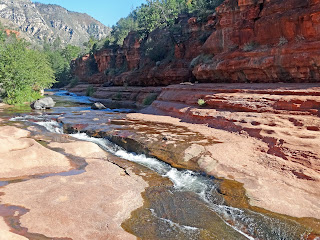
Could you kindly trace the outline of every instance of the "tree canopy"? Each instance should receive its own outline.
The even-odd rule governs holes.
[[[78,57],[81,52],[81,48],[76,46],[70,45],[65,46],[67,47],[61,48],[60,46],[52,45],[47,45],[44,49],[44,53],[47,57],[52,68],[54,72],[55,78],[57,82],[54,87],[61,87],[68,84],[71,80],[72,77],[70,71],[70,62],[74,59]]]
[[[54,73],[48,60],[46,55],[42,52],[28,48],[28,44],[24,40],[17,39],[15,35],[7,36],[0,28],[0,87],[3,92],[4,101],[10,104],[17,105],[34,100],[40,97],[40,91],[51,86],[55,82]]]
[[[141,33],[142,37],[146,35],[151,32],[157,28],[161,28],[172,25],[179,14],[184,13],[191,13],[196,16],[201,20],[204,20],[209,14],[214,12],[216,7],[224,1],[222,0],[147,0],[147,4],[143,4],[135,9],[125,18],[121,18],[112,28],[111,36],[106,39],[106,45],[111,44],[115,44],[122,45],[123,41],[127,35],[131,31],[137,31]]]

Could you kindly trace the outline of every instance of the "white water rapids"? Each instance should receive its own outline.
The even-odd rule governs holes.
[[[133,153],[130,153],[118,146],[105,139],[91,137],[84,133],[69,134],[75,138],[83,141],[87,141],[95,143],[105,150],[123,159],[140,164],[160,174],[162,177],[169,178],[172,182],[176,191],[188,191],[196,193],[207,205],[223,219],[225,223],[250,240],[259,239],[293,239],[290,234],[296,230],[280,221],[249,210],[245,213],[243,210],[224,205],[220,198],[214,195],[216,187],[211,179],[189,170],[179,170],[157,159]],[[50,120],[43,121],[46,117],[42,116],[34,123],[44,127],[49,131],[54,133],[63,134],[63,129],[60,123]],[[192,236],[199,231],[196,227],[180,225],[169,220],[158,217],[160,219],[166,222],[175,228],[178,227],[182,231],[187,232]],[[36,120],[35,116],[25,115],[27,116],[12,118],[11,121],[28,121],[29,119]],[[246,228],[250,235],[240,230]],[[268,230],[264,229],[268,223]],[[153,209],[149,210],[154,214]],[[232,225],[227,222],[235,223]]]

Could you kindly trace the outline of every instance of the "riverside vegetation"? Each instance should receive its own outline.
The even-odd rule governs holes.
[[[84,45],[87,54],[67,65],[71,55],[77,55],[81,49],[70,46],[61,49],[58,38],[52,45],[48,44],[40,52],[27,43],[21,52],[34,51],[43,55],[57,82],[52,84],[69,84],[68,90],[47,92],[59,106],[47,112],[38,112],[10,107],[0,104],[0,147],[1,172],[0,236],[6,239],[125,239],[230,239],[293,239],[316,240],[320,238],[319,172],[320,91],[318,70],[320,34],[299,37],[298,43],[287,36],[272,34],[272,44],[262,48],[261,34],[253,34],[249,31],[277,29],[277,25],[271,26],[270,21],[275,20],[288,28],[280,19],[284,16],[297,21],[310,31],[310,20],[317,27],[316,13],[320,13],[320,0],[273,0],[269,1],[227,0],[214,10],[219,1],[168,1],[148,1],[133,11],[125,20],[132,31],[122,42],[121,37],[129,29],[114,26],[111,37],[99,42],[92,38]],[[275,59],[295,48],[298,52],[293,53],[282,66],[275,60],[276,69],[271,67],[272,75],[259,75],[257,70],[263,70],[263,65],[270,67],[270,58],[264,64],[265,56],[275,53]],[[91,96],[114,110],[88,111],[92,99],[80,95]],[[233,65],[225,64],[224,71],[217,73],[216,58],[223,61],[230,60]],[[318,83],[287,84],[294,75],[300,81],[317,79]],[[261,61],[243,61],[243,57],[262,56]],[[128,113],[133,106],[147,107],[138,113]],[[5,45],[11,41],[24,42],[3,34]],[[296,69],[290,72],[276,71],[281,66]],[[245,68],[243,64],[255,64],[256,70]],[[214,83],[217,79],[226,82],[233,79],[233,84]],[[297,68],[297,61],[307,64],[307,68]],[[270,84],[270,76],[283,83]],[[242,74],[226,75],[238,68]],[[260,84],[250,84],[250,76],[257,80]],[[309,48],[301,48],[303,43]],[[39,89],[33,87],[37,95]],[[263,50],[270,48],[270,53]]]
[[[104,39],[99,41],[92,37],[87,42],[83,44],[83,49],[77,46],[69,45],[63,48],[59,36],[52,44],[46,43],[43,44],[43,48],[39,50],[24,40],[19,38],[17,33],[5,34],[4,27],[0,26],[0,82],[2,91],[1,95],[5,103],[16,105],[20,105],[26,102],[30,102],[41,97],[40,91],[51,86],[61,87],[70,83],[78,82],[71,76],[70,65],[71,60],[79,56],[88,52],[92,54],[99,48],[111,45],[122,45],[124,39],[130,31],[138,31],[142,38],[145,37],[151,32],[156,29],[173,25],[175,19],[182,13],[192,13],[203,19],[215,9],[223,0],[148,0],[146,4],[143,4],[135,9],[125,18],[121,18],[112,29],[111,35]],[[151,47],[149,54],[158,56],[157,47]]]
[[[43,50],[37,50],[30,44],[23,39],[19,39],[16,33],[12,32],[8,34],[4,31],[4,27],[0,26],[0,74],[1,94],[4,101],[6,103],[14,105],[20,105],[26,102],[30,102],[41,97],[41,90],[52,87],[54,83],[59,86],[68,84],[71,80],[70,69],[70,63],[72,59],[78,56],[81,50],[80,47],[68,45],[62,49],[58,40],[51,45],[47,44],[44,45]]]

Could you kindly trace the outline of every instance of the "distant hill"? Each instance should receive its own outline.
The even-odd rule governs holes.
[[[105,37],[109,34],[111,29],[107,27],[98,21],[86,14],[69,11],[61,6],[49,4],[34,3],[29,0],[0,0],[0,22],[5,26],[18,31],[23,32],[21,36],[25,38],[29,41],[36,44],[42,44],[45,40],[52,43],[56,39],[59,37],[62,45],[70,44],[80,46],[85,42],[89,40],[90,36],[100,40],[100,39]]]

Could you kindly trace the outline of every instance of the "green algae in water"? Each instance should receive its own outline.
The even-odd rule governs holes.
[[[237,240],[248,239],[242,235],[224,222],[221,217],[211,210],[195,193],[175,191],[172,187],[154,187],[152,188],[148,188],[143,195],[145,200],[145,205],[141,208],[133,212],[131,218],[122,224],[122,227],[126,230],[142,239],[175,239],[179,240],[194,239],[224,239]]]

